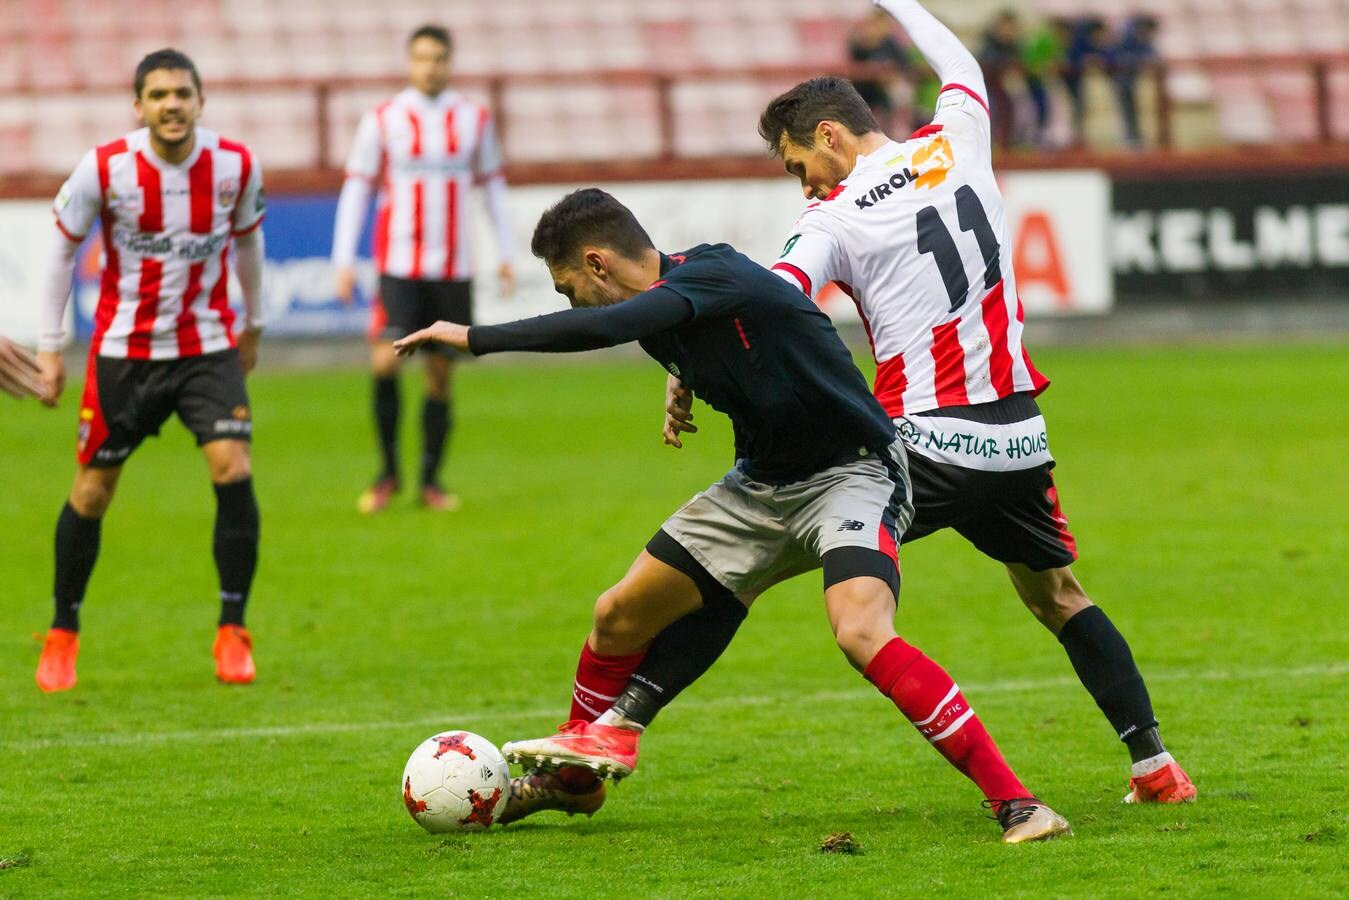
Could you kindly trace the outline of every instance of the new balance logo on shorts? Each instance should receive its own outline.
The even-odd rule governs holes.
[[[865,527],[865,523],[855,520],[850,520],[844,519],[836,531],[862,531]]]

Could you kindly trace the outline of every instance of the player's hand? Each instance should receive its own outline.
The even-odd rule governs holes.
[[[666,394],[666,416],[662,435],[664,444],[682,450],[683,444],[679,436],[682,433],[697,433],[698,427],[692,424],[692,412],[693,394],[692,390],[684,386],[681,380],[673,375],[667,377]]]
[[[28,350],[0,336],[0,390],[10,394],[15,397],[32,396],[41,396],[44,392],[40,369],[36,360]]]
[[[237,343],[241,365],[245,374],[250,373],[257,365],[259,343],[262,332],[262,328],[246,328],[238,334]]]
[[[516,286],[516,278],[512,264],[508,262],[502,262],[499,267],[498,275],[500,292],[503,297],[510,297],[514,294]]]
[[[351,306],[354,301],[354,294],[357,278],[354,267],[347,266],[337,269],[335,283],[336,294],[343,305]]]
[[[425,343],[432,342],[445,344],[462,351],[469,351],[468,337],[469,327],[465,325],[443,321],[439,321],[430,326],[420,330],[394,342],[393,347],[398,356],[403,357],[409,356]]]
[[[55,407],[64,389],[65,383],[65,371],[63,355],[58,351],[38,352],[37,360],[41,390],[38,396],[43,404],[49,407]]]

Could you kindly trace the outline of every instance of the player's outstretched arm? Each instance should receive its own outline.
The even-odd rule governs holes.
[[[975,92],[982,98],[988,96],[981,68],[974,57],[954,33],[927,10],[916,0],[872,0],[876,5],[884,9],[897,19],[944,85],[961,85]]]
[[[26,349],[0,336],[0,390],[15,397],[38,396],[44,392],[37,361]]]
[[[394,343],[395,351],[405,357],[425,342],[440,342],[479,355],[509,351],[542,352],[576,352],[613,346],[641,339],[678,326],[694,317],[692,307],[681,295],[663,286],[607,306],[577,308],[504,324],[456,328],[442,321]]]
[[[466,353],[469,349],[468,334],[469,326],[445,321],[437,321],[431,325],[394,342],[393,347],[397,355],[401,357],[409,356],[425,344],[440,343]]]

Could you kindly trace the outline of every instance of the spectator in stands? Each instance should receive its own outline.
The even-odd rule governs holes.
[[[1043,24],[1024,42],[1021,51],[1021,62],[1028,94],[1033,104],[1035,116],[1031,133],[1031,142],[1034,146],[1043,148],[1049,144],[1050,104],[1050,81],[1061,77],[1071,36],[1072,22],[1063,18],[1054,18]]]
[[[876,8],[855,26],[849,36],[848,48],[850,60],[856,64],[869,64],[889,72],[888,78],[883,75],[855,80],[853,84],[876,118],[883,126],[892,127],[897,120],[895,94],[895,89],[901,86],[910,69],[909,57],[893,31],[893,19],[882,9]]]
[[[1104,20],[1095,17],[1079,20],[1073,28],[1073,35],[1069,44],[1062,79],[1071,99],[1073,143],[1078,146],[1083,142],[1085,130],[1085,99],[1083,91],[1083,78],[1089,71],[1110,71],[1112,51],[1110,33]]]
[[[1013,98],[1013,86],[1020,86],[1022,29],[1018,13],[1009,8],[997,15],[985,33],[979,61],[983,70],[988,91],[994,146],[1005,150],[1010,145],[1015,123],[1015,102]]]
[[[1125,141],[1130,147],[1140,148],[1143,142],[1140,128],[1137,103],[1137,88],[1140,75],[1156,66],[1158,55],[1155,42],[1158,25],[1157,20],[1151,16],[1139,15],[1127,20],[1122,34],[1112,53],[1112,80],[1118,97]]]

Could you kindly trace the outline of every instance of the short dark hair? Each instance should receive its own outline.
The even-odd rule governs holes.
[[[452,51],[453,47],[452,36],[448,29],[442,26],[433,24],[425,24],[413,31],[409,37],[407,43],[409,47],[420,38],[429,38],[443,45],[447,51]]]
[[[168,70],[185,70],[189,72],[198,93],[202,91],[201,79],[194,63],[187,55],[173,48],[163,48],[146,55],[136,67],[133,86],[136,98],[140,97],[146,78],[150,72],[163,69]]]
[[[535,229],[531,244],[532,253],[549,265],[570,265],[577,251],[586,243],[613,249],[628,259],[638,260],[645,251],[654,249],[654,245],[647,233],[630,210],[605,191],[595,188],[587,188],[571,192],[542,215]]]
[[[774,155],[782,153],[780,143],[784,134],[797,144],[808,147],[813,146],[815,129],[821,121],[836,121],[858,135],[879,130],[876,120],[866,102],[848,80],[834,76],[824,76],[803,82],[772,100],[761,115],[758,130]]]

